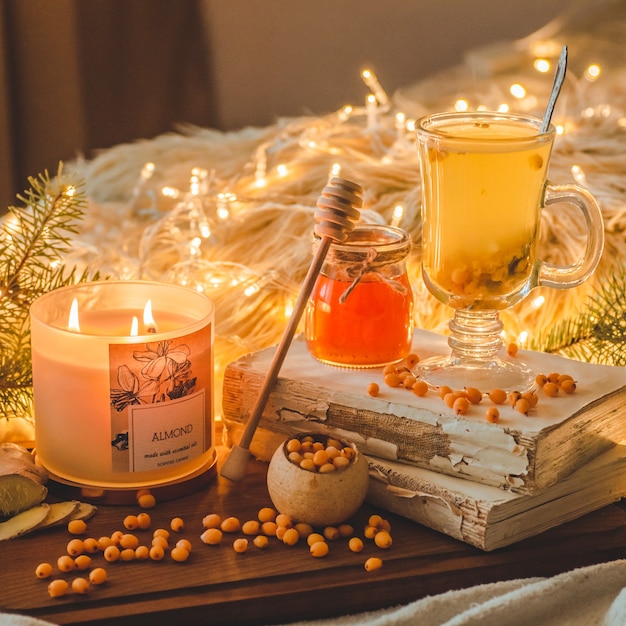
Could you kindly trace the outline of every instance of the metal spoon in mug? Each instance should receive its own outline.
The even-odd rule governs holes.
[[[565,78],[567,63],[567,57],[568,51],[567,46],[563,46],[557,66],[554,82],[540,131],[541,133],[545,133],[548,129],[558,96]]]

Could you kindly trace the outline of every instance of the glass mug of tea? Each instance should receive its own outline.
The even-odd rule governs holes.
[[[556,185],[547,180],[548,165],[556,131],[552,125],[543,133],[541,119],[519,114],[476,112],[450,112],[427,116],[418,121],[417,145],[422,181],[422,275],[428,289],[438,300],[454,309],[449,338],[450,354],[422,360],[419,374],[433,387],[447,385],[454,389],[473,386],[483,390],[497,387],[522,391],[532,386],[534,375],[519,359],[500,359],[497,354],[502,346],[502,325],[497,312],[517,304],[537,286],[565,289],[579,285],[593,273],[602,255],[604,232],[601,210],[589,191],[577,184]],[[569,266],[557,266],[538,259],[537,249],[541,212],[544,207],[554,203],[569,203],[581,210],[587,224],[587,243],[583,257]]]

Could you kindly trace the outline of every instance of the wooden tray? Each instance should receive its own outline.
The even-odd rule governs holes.
[[[398,605],[429,595],[475,584],[529,576],[549,576],[576,567],[626,557],[626,512],[617,504],[509,548],[488,554],[403,518],[366,504],[353,519],[358,534],[371,512],[379,512],[391,521],[394,545],[382,554],[385,566],[376,572],[365,572],[363,562],[369,556],[383,552],[368,544],[362,554],[351,553],[341,544],[333,544],[329,555],[322,559],[312,558],[304,544],[288,547],[273,541],[265,551],[250,549],[246,554],[236,554],[226,541],[220,548],[203,545],[199,539],[202,517],[209,512],[237,515],[241,520],[254,516],[260,507],[269,504],[265,483],[266,464],[252,461],[248,477],[237,485],[219,477],[204,491],[152,508],[153,527],[166,525],[173,516],[182,516],[186,526],[181,535],[193,541],[193,551],[187,563],[176,563],[171,560],[107,564],[108,581],[85,596],[70,595],[56,599],[48,598],[46,582],[35,578],[34,569],[42,560],[52,560],[64,553],[69,536],[63,527],[0,543],[0,611],[22,613],[60,624],[98,624],[139,626],[166,623],[217,625],[285,624],[292,621],[335,616]],[[121,527],[123,518],[137,509],[127,506],[102,506],[88,524],[88,534],[98,537]]]

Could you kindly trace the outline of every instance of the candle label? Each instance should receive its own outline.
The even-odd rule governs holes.
[[[164,469],[199,457],[211,447],[212,364],[212,329],[210,325],[198,331],[180,338],[137,344],[109,344],[112,467],[114,472],[138,472]]]

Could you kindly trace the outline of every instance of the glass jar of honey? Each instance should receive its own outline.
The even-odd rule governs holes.
[[[307,305],[305,317],[305,336],[309,351],[316,359],[329,364],[356,368],[375,367],[399,361],[410,353],[413,327],[413,295],[406,269],[406,261],[411,245],[407,232],[395,227],[369,224],[357,226],[343,243],[333,243],[329,249]]]

